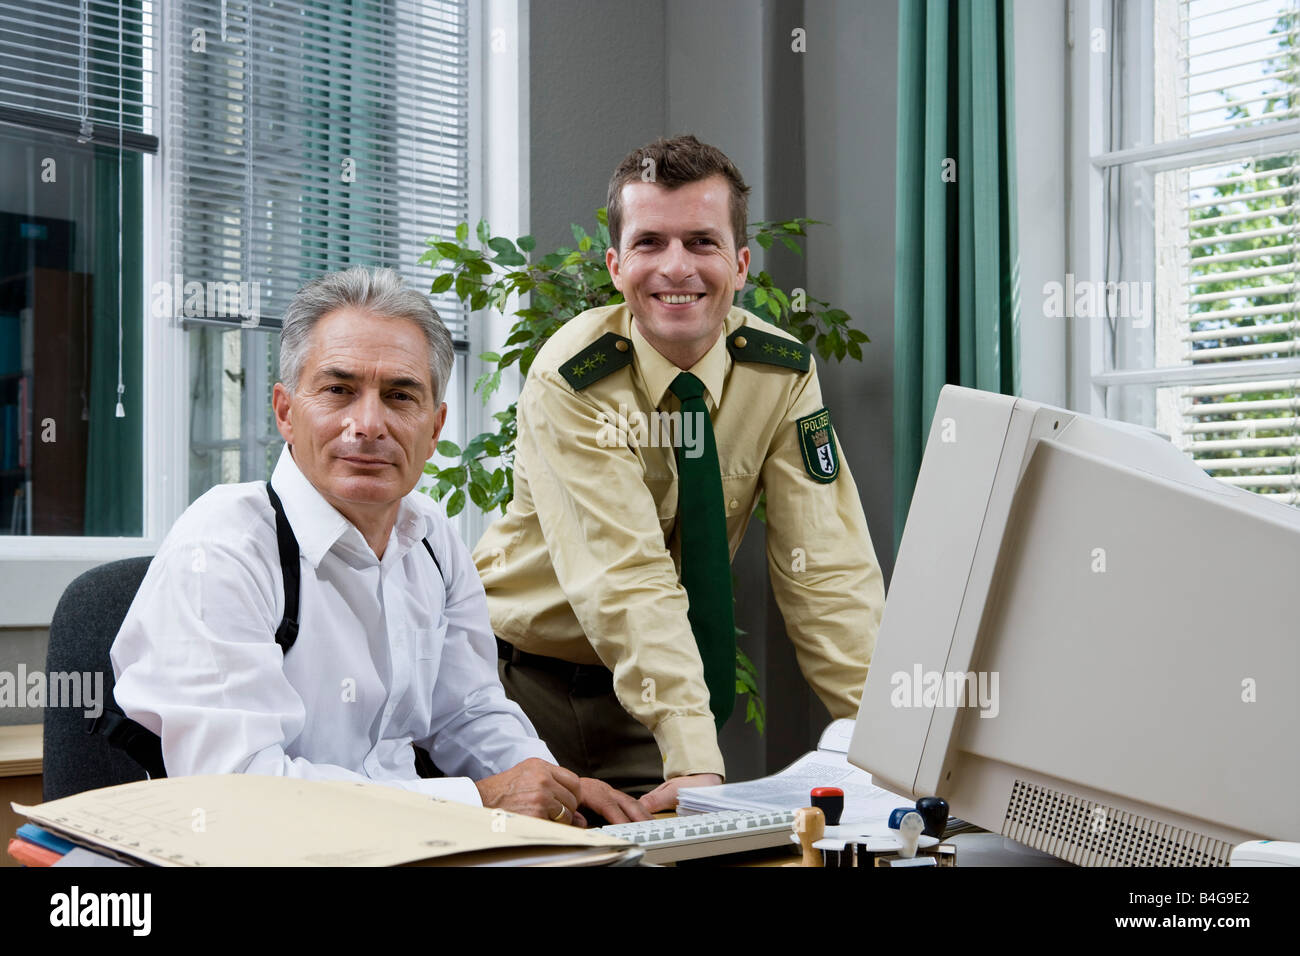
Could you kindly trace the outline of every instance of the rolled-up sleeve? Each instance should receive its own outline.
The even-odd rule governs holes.
[[[612,671],[615,695],[626,710],[653,733],[663,756],[665,777],[724,771],[700,656],[687,618],[688,600],[667,547],[641,460],[626,441],[610,442],[608,436],[628,433],[612,427],[607,413],[551,371],[533,369],[518,404],[518,443],[528,466],[529,487],[556,578],[597,656]]]

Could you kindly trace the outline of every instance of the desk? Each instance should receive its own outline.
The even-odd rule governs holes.
[[[37,725],[0,726],[0,866],[9,867],[21,866],[4,849],[20,825],[27,821],[11,811],[9,802],[14,801],[28,805],[42,802],[42,768],[43,726]]]

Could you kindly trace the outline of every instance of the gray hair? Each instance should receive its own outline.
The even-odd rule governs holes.
[[[297,388],[305,359],[310,334],[318,320],[339,309],[350,307],[388,317],[409,319],[419,326],[429,344],[429,364],[436,406],[442,402],[450,376],[454,358],[452,338],[427,296],[414,289],[405,288],[399,273],[389,268],[353,267],[318,277],[299,289],[285,309],[280,338],[280,380],[292,392]]]

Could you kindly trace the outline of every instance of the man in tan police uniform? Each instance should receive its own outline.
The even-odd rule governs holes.
[[[730,713],[734,671],[729,562],[740,543],[761,492],[766,492],[767,548],[772,585],[805,676],[834,717],[855,716],[883,608],[884,588],[858,495],[822,400],[810,349],[785,332],[732,304],[746,277],[750,255],[745,240],[747,186],[724,154],[688,136],[651,144],[628,155],[610,181],[607,265],[626,303],[586,311],[565,324],[537,354],[519,398],[514,499],[474,549],[500,651],[502,681],[563,765],[626,790],[653,790],[641,799],[651,811],[675,806],[677,787],[721,783],[724,772],[714,715]],[[680,543],[713,520],[721,561],[708,566],[707,595],[699,582],[706,545]],[[727,635],[708,649],[696,614],[709,602],[726,609],[712,628]],[[678,478],[712,460],[714,442],[711,491],[695,492]],[[678,514],[702,496],[717,516]]]

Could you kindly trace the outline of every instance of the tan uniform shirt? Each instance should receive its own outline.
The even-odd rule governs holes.
[[[677,522],[677,466],[667,416],[681,406],[668,387],[680,371],[643,339],[625,304],[589,310],[566,323],[539,352],[519,397],[514,496],[506,513],[488,529],[474,551],[496,633],[521,650],[578,663],[602,663],[613,672],[615,693],[624,708],[653,733],[664,758],[666,776],[725,772],[698,650],[687,618],[688,600],[681,583]],[[806,371],[736,358],[763,349],[782,353],[796,339],[743,309],[732,307],[719,340],[691,370],[707,388],[721,471],[730,551],[734,558],[761,492],[766,491],[767,549],[771,581],[803,674],[834,717],[855,716],[885,601],[883,582],[853,479],[837,450],[814,446],[811,435],[823,406],[815,366],[805,357]],[[829,480],[811,473],[837,458],[839,473]],[[576,390],[564,376],[585,370],[591,382]],[[695,437],[685,428],[679,433],[689,455]]]

